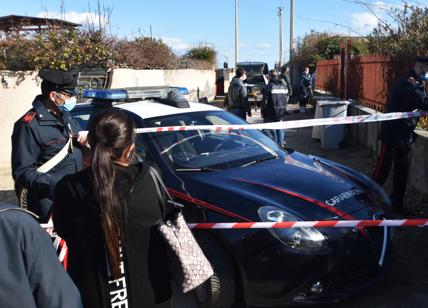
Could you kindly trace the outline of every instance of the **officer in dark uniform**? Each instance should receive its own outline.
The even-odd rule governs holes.
[[[79,148],[73,146],[69,147],[66,157],[48,172],[42,173],[36,169],[47,162],[65,146],[70,136],[77,136],[80,129],[78,123],[71,117],[70,112],[76,103],[75,90],[77,82],[77,74],[69,72],[60,71],[42,70],[38,75],[42,78],[41,89],[42,94],[36,97],[32,104],[32,108],[14,124],[14,128],[12,136],[12,175],[15,182],[15,188],[18,194],[22,187],[28,189],[28,208],[40,216],[40,222],[46,222],[49,216],[54,188],[57,182],[65,175],[77,172],[82,169],[82,154]],[[79,142],[85,142],[85,138],[81,136],[77,138]]]
[[[382,122],[379,138],[382,143],[381,152],[378,159],[373,179],[383,186],[393,162],[394,164],[393,187],[391,198],[393,209],[396,212],[403,215],[411,214],[404,206],[403,202],[405,193],[408,174],[409,161],[412,145],[415,139],[415,133],[413,132],[418,122],[418,118],[409,118]],[[386,108],[386,112],[410,112],[417,109],[424,110],[428,110],[428,103],[423,82],[428,79],[428,57],[417,57],[414,67],[404,76],[399,80],[390,93]]]
[[[83,308],[79,291],[73,282],[59,262],[50,237],[30,215],[18,207],[0,202],[0,289],[0,307],[17,308]]]
[[[288,92],[287,87],[280,79],[278,70],[274,69],[269,72],[269,83],[265,88],[263,94],[263,104],[261,110],[262,115],[264,123],[282,121],[287,114],[286,109],[288,96]],[[263,131],[266,135],[278,143],[280,146],[285,147],[285,129],[269,129]]]

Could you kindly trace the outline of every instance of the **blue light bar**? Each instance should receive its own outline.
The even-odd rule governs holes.
[[[126,90],[120,89],[115,89],[111,90],[107,89],[89,89],[83,91],[83,97],[86,98],[102,99],[107,100],[124,100],[128,98],[128,95]]]
[[[182,93],[180,94],[187,95],[189,94],[189,90],[185,87],[175,87]]]
[[[168,93],[174,92],[178,92],[182,95],[188,95],[189,93],[188,89],[184,87],[158,86],[154,86],[150,87],[131,87],[119,89],[90,89],[84,90],[82,94],[84,98],[89,98],[101,100],[108,100],[115,101],[137,99],[157,98],[164,99],[168,98]]]

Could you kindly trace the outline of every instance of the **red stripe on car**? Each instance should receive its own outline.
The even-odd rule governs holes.
[[[241,216],[237,214],[226,210],[215,205],[199,199],[195,198],[191,196],[172,189],[168,187],[168,191],[174,196],[181,199],[192,203],[206,208],[223,214],[228,216],[238,218],[245,221],[251,222],[251,220]]]

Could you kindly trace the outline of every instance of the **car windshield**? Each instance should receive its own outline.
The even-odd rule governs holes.
[[[264,73],[264,70],[265,64],[262,63],[258,64],[242,64],[238,63],[238,66],[243,67],[247,74],[247,76],[256,75],[260,75]]]
[[[220,132],[205,130],[193,130],[189,131],[178,131],[151,133],[149,135],[156,145],[161,155],[174,166],[176,171],[207,171],[215,169],[225,169],[235,167],[242,167],[266,160],[275,158],[279,155],[275,152],[279,150],[278,146],[261,132],[257,130],[233,130]],[[144,127],[179,126],[206,125],[216,125],[247,124],[247,123],[229,113],[221,111],[214,111],[210,112],[199,112],[167,116],[148,119],[144,119]]]
[[[262,75],[255,75],[257,76],[253,76],[247,77],[246,82],[248,84],[265,85],[265,81]]]

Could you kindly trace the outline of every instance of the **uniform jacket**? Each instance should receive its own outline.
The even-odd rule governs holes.
[[[294,95],[292,93],[292,89],[291,82],[289,74],[281,74],[280,76],[280,80],[284,83],[288,90],[288,95],[290,96]]]
[[[428,110],[428,103],[423,84],[417,81],[417,77],[414,71],[412,69],[408,74],[400,79],[390,92],[386,108],[386,112],[410,112],[416,109],[424,110]],[[418,118],[409,118],[382,122],[379,138],[383,143],[395,143],[402,146],[408,146],[412,144],[414,140],[413,133],[418,121]]]
[[[122,247],[128,298],[129,303],[127,307],[137,308],[142,307],[148,308],[155,307],[171,307],[171,294],[170,278],[166,258],[165,244],[154,225],[162,216],[162,212],[154,183],[146,165],[139,163],[124,167],[115,166],[117,174],[117,180],[115,184],[123,194],[123,205],[125,243]],[[68,265],[68,272],[79,289],[85,307],[96,308],[103,308],[110,307],[109,289],[107,283],[108,279],[104,241],[99,218],[100,212],[99,205],[95,199],[92,184],[93,175],[90,169],[86,169],[76,174],[65,176],[57,185],[54,196],[53,213],[53,220],[57,233],[65,239],[69,248]]]
[[[40,226],[33,217],[12,205],[0,203],[0,307],[15,308],[83,308],[78,290],[59,262],[50,237]]]
[[[70,130],[72,134],[76,134],[80,129],[79,125],[71,116],[68,112],[64,112],[61,119],[50,113],[41,101],[42,97],[38,96],[34,100],[32,109],[15,123],[12,136],[12,175],[15,181],[16,185],[36,189],[45,197],[51,198],[54,187],[58,180],[67,174],[74,173],[80,170],[82,165],[82,155],[80,149],[74,147],[73,152],[68,154],[68,156],[50,171],[44,174],[36,171],[38,167],[53,157],[58,151],[62,149],[67,142]]]
[[[271,79],[264,90],[263,99],[262,114],[265,119],[275,121],[280,121],[286,113],[286,104],[287,100],[288,92],[286,87],[282,81],[275,79]]]
[[[247,89],[245,85],[241,79],[239,77],[235,76],[230,83],[230,85],[228,91],[228,100],[229,108],[232,109],[236,108],[240,108],[246,111],[246,112],[250,112],[250,106],[248,100],[247,93]]]

